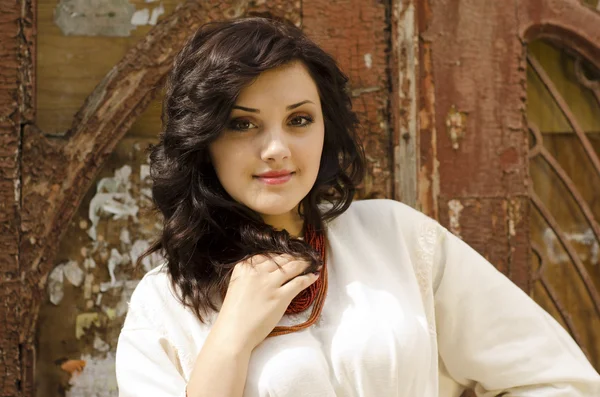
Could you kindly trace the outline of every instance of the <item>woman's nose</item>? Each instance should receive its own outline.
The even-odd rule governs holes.
[[[279,129],[273,130],[265,134],[265,141],[261,153],[261,157],[263,161],[270,162],[277,161],[281,161],[288,158],[291,154],[290,149],[288,143],[286,139],[285,132]]]

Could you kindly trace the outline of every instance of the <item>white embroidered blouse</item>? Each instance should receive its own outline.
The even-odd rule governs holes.
[[[433,220],[403,204],[388,200],[355,201],[345,213],[330,223],[327,230],[329,287],[321,318],[315,325],[299,332],[267,339],[254,350],[250,361],[244,397],[389,397],[458,397],[465,387],[473,387],[479,396],[496,396],[506,392],[508,396],[600,396],[600,377],[571,338],[555,320],[476,252]],[[116,368],[120,396],[176,397],[185,395],[186,384],[216,314],[204,325],[176,299],[164,266],[147,273],[132,296],[127,317],[118,342]],[[304,322],[311,309],[304,313],[282,318],[280,326]]]

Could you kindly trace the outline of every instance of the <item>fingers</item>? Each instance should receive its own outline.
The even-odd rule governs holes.
[[[304,260],[293,260],[284,264],[277,270],[272,272],[270,276],[272,281],[277,287],[281,286],[290,280],[298,276],[303,275],[310,268],[310,263]]]
[[[312,284],[318,280],[319,275],[309,273],[305,275],[298,276],[292,279],[287,283],[280,288],[280,292],[286,297],[284,298],[291,300],[295,297],[302,291],[307,288]]]
[[[258,271],[270,273],[280,269],[280,267],[286,264],[295,259],[294,257],[288,254],[273,254],[271,255],[256,255],[246,260],[245,263],[246,263]]]
[[[256,255],[239,264],[244,268],[253,270],[268,277],[275,286],[279,287],[288,281],[306,272],[310,266],[310,263],[304,260],[296,258],[288,254]]]

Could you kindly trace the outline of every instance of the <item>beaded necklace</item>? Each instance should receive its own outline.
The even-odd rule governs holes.
[[[327,290],[326,244],[324,231],[317,231],[307,225],[305,232],[305,241],[321,255],[323,266],[320,272],[319,278],[307,288],[301,292],[292,300],[285,313],[286,314],[296,314],[305,311],[314,302],[312,312],[308,320],[301,324],[290,326],[279,326],[274,328],[269,335],[269,337],[292,333],[309,327],[317,321],[321,313],[323,306]]]

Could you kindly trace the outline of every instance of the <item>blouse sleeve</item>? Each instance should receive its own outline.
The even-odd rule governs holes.
[[[439,355],[450,376],[460,384],[474,389],[478,396],[563,397],[570,396],[585,397],[600,396],[600,377],[571,337],[555,320],[520,289],[468,245],[444,229],[435,265],[441,274],[435,295],[435,313],[438,337]]]
[[[186,397],[186,383],[176,363],[176,353],[167,340],[156,331],[151,329],[124,329],[119,336],[116,358],[116,369],[119,397],[144,397],[148,396],[159,397]]]
[[[131,298],[127,315],[118,340],[116,355],[116,374],[120,397],[185,397],[187,383],[183,375],[178,351],[168,338],[164,322],[164,313],[169,311],[167,307],[161,305],[159,297],[163,291],[155,286],[156,276],[146,275],[137,286]]]

